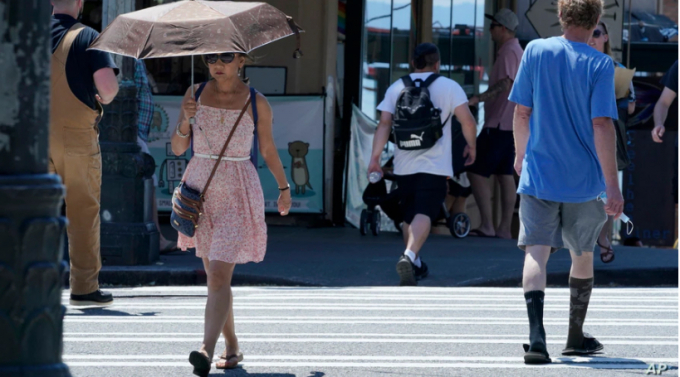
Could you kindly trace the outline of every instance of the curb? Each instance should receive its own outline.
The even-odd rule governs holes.
[[[192,270],[146,270],[124,269],[109,270],[101,269],[99,276],[100,285],[104,287],[126,287],[149,286],[205,286],[207,282],[206,272],[202,269]],[[322,285],[279,278],[244,274],[234,274],[232,278],[232,286],[294,286],[317,287]],[[69,273],[65,272],[64,287],[68,287],[69,279]]]
[[[206,285],[207,281],[205,271],[201,269],[192,270],[188,269],[161,270],[124,268],[106,269],[101,270],[99,279],[102,286],[128,287],[133,286],[185,286]],[[595,270],[595,286],[604,287],[678,287],[678,268],[661,268],[659,269],[649,269]],[[282,278],[243,274],[234,274],[232,281],[232,286],[291,286],[318,287],[324,285]],[[489,279],[481,279],[450,285],[465,287],[521,287],[522,277],[511,277],[513,278]],[[549,273],[547,279],[547,285],[551,287],[568,287],[569,272],[560,272],[558,273]],[[65,275],[65,286],[68,286],[68,271]]]

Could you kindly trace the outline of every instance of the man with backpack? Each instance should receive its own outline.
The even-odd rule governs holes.
[[[367,173],[381,172],[380,157],[388,139],[396,144],[394,159],[394,173],[397,177],[404,220],[403,230],[406,249],[395,267],[400,277],[400,285],[417,285],[417,281],[428,276],[428,268],[420,258],[419,253],[430,232],[431,224],[439,215],[447,193],[447,177],[453,176],[452,153],[460,153],[467,157],[466,166],[475,161],[476,122],[467,105],[467,97],[461,86],[454,81],[438,75],[440,67],[440,55],[437,47],[430,43],[422,43],[415,48],[412,63],[415,71],[392,84],[386,92],[385,97],[378,107],[382,114],[374,137],[372,153]],[[464,151],[452,151],[451,140],[451,115],[456,116],[461,125],[468,145]]]

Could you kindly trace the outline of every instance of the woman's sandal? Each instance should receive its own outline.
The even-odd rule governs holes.
[[[216,363],[216,369],[232,369],[236,367],[243,359],[243,353],[239,352],[236,354],[226,355],[226,350],[220,357],[221,360]]]
[[[615,254],[613,248],[612,250],[611,245],[609,246],[605,246],[601,244],[600,243],[598,239],[597,244],[598,247],[608,250],[604,253],[600,253],[600,257],[603,263],[609,263],[613,262],[615,258]],[[611,256],[609,259],[605,260],[605,257],[608,257]]]
[[[190,363],[194,366],[193,373],[194,374],[201,377],[208,377],[211,367],[211,361],[208,357],[198,351],[194,351],[190,353],[189,359]]]

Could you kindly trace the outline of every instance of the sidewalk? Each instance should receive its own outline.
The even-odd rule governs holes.
[[[268,252],[263,262],[236,266],[233,285],[331,286],[394,286],[399,282],[394,267],[403,249],[401,237],[395,233],[385,233],[379,236],[360,236],[358,230],[351,228],[321,228],[283,227],[269,226]],[[421,286],[453,287],[458,286],[491,286],[514,287],[521,285],[523,254],[516,246],[516,240],[474,238],[456,239],[450,236],[435,235],[428,240],[421,254],[430,267],[430,277],[420,282]],[[617,246],[616,259],[612,264],[602,264],[597,254],[595,261],[595,284],[599,286],[678,286],[678,250],[628,247]],[[201,260],[189,252],[177,252],[161,257],[160,262],[150,266],[123,267],[119,266],[104,266],[99,276],[103,285],[124,286],[151,285],[188,285],[205,284],[206,279]],[[569,252],[562,250],[552,256],[548,265],[548,285],[553,286],[567,286],[570,263]],[[163,232],[169,236],[173,230],[168,226]]]

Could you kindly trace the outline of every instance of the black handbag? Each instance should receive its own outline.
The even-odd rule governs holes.
[[[188,237],[193,237],[203,211],[203,204],[205,200],[205,194],[211,182],[232,137],[241,119],[252,101],[249,99],[239,115],[229,135],[222,148],[218,158],[204,187],[202,192],[190,187],[183,180],[173,192],[172,203],[171,224],[174,229]]]

